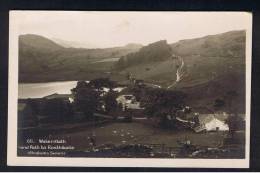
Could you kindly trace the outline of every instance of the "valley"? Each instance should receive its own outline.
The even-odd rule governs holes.
[[[29,34],[20,36],[19,41],[19,83],[25,83],[67,81],[90,80],[102,77],[110,79],[122,84],[129,84],[128,76],[131,75],[131,77],[137,80],[143,80],[146,85],[155,88],[163,88],[173,90],[181,90],[189,95],[189,104],[193,106],[201,106],[214,107],[214,100],[219,99],[224,99],[226,93],[232,90],[237,92],[236,107],[240,112],[244,112],[245,94],[245,31],[231,31],[222,34],[212,35],[199,38],[183,40],[173,43],[169,43],[165,40],[161,40],[144,46],[136,43],[132,43],[122,47],[107,48],[103,49],[67,48],[60,45],[51,40],[41,36]],[[227,105],[224,110],[228,109]]]

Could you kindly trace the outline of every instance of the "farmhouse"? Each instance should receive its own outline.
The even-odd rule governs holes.
[[[140,102],[137,102],[135,96],[133,95],[119,95],[121,96],[117,97],[116,102],[117,100],[117,104],[121,105],[123,111],[125,111],[127,109],[144,109],[140,107]]]
[[[229,129],[228,125],[222,120],[218,119],[214,114],[200,114],[202,115],[198,115],[198,121],[196,122],[200,123],[196,125],[194,129],[195,132],[210,131],[228,131]]]

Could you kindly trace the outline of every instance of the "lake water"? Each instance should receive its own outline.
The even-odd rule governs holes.
[[[77,81],[66,81],[62,82],[57,82],[39,83],[19,83],[18,88],[18,98],[39,98],[56,93],[61,94],[69,94],[71,93],[71,89],[76,87]],[[117,92],[121,92],[125,87],[117,87],[115,88],[112,89]],[[104,93],[105,92],[107,92],[110,90],[107,88],[103,88]]]
[[[95,63],[108,62],[112,62],[117,61],[121,58],[108,58],[98,61],[92,63]]]
[[[77,81],[66,81],[62,82],[57,82],[39,83],[19,83],[18,90],[18,98],[38,98],[42,97],[56,93],[61,94],[69,94],[71,93],[71,89],[75,87],[77,83]]]

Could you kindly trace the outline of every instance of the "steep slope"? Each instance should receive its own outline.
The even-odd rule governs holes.
[[[188,95],[188,103],[193,106],[198,105],[209,107],[213,109],[215,99],[225,99],[227,92],[234,91],[238,94],[234,102],[234,106],[236,106],[236,110],[243,114],[245,110],[244,106],[245,100],[245,31],[231,31],[226,33],[208,36],[195,39],[183,40],[170,45],[171,49],[168,49],[168,44],[164,41],[164,48],[151,46],[149,45],[140,49],[140,51],[121,58],[117,65],[118,70],[123,74],[131,73],[135,78],[142,79],[150,83],[158,84],[163,87],[167,88],[168,86],[172,85],[171,89],[185,91]],[[180,56],[184,63],[182,70],[183,71],[183,75],[179,82],[178,82],[173,85],[176,80],[176,75],[177,69],[181,66],[180,62],[176,56]],[[229,107],[226,105],[223,110],[228,111]],[[151,50],[144,53],[144,49]]]
[[[125,72],[129,72],[133,74],[138,78],[145,79],[153,78],[166,85],[167,85],[167,80],[175,80],[176,76],[175,73],[180,65],[180,61],[176,59],[175,55],[180,56],[184,63],[183,71],[185,71],[185,74],[181,80],[179,86],[190,86],[200,84],[229,73],[244,73],[245,59],[245,31],[231,31],[226,33],[208,36],[200,38],[185,40],[169,45],[165,40],[153,43],[143,47],[137,52],[121,57],[114,67],[122,73]]]
[[[94,77],[101,76],[105,73],[110,71],[115,61],[117,61],[120,57],[133,52],[137,51],[140,47],[129,46],[101,49],[94,49],[72,48],[65,48],[57,44],[51,40],[41,36],[35,35],[21,35],[19,38],[19,82],[42,82],[62,80],[70,80],[89,79]]]
[[[200,38],[192,39],[182,40],[176,43],[171,44],[172,50],[175,53],[182,56],[187,56],[196,55],[200,56],[217,57],[240,57],[240,58],[245,56],[245,52],[243,48],[245,47],[245,32],[246,31],[243,30],[239,31],[232,31],[220,34],[215,35],[211,35]]]
[[[19,48],[22,49],[27,49],[28,52],[31,49],[35,49],[39,51],[54,51],[59,50],[65,48],[54,42],[53,41],[41,36],[32,34],[25,34],[27,35],[23,35],[19,36]]]
[[[158,62],[163,61],[167,59],[171,56],[171,47],[167,44],[166,40],[163,40],[156,42],[143,47],[137,52],[135,53],[129,54],[123,57],[121,57],[116,65],[117,69],[121,69],[133,66],[138,64],[142,64],[154,62]]]
[[[129,54],[120,58],[118,62],[115,65],[115,69],[119,71],[120,74],[125,74],[129,73],[133,75],[135,78],[142,79],[152,82],[160,83],[164,81],[164,82],[172,79],[172,74],[176,69],[175,65],[176,62],[173,61],[171,48],[169,44],[168,45],[166,40],[160,40],[162,41],[155,42],[143,47],[137,52]]]
[[[192,106],[200,106],[209,108],[215,110],[214,103],[215,99],[221,99],[225,101],[225,105],[219,111],[226,111],[235,110],[240,113],[245,113],[245,42],[246,36],[245,31],[232,31],[226,33],[204,37],[196,39],[185,40],[172,44],[172,51],[182,57],[185,63],[186,74],[174,89],[180,89],[186,92],[189,96],[188,103]],[[233,91],[237,94],[231,106],[227,104],[227,92]]]
[[[186,76],[183,79],[181,83],[179,83],[178,87],[188,87],[196,85],[201,85],[202,83],[206,83],[215,79],[218,79],[224,76],[231,75],[245,75],[245,31],[231,31],[226,33],[199,38],[195,39],[185,40],[172,44],[172,51],[176,54],[181,56],[185,63]],[[244,80],[243,78],[240,80]]]

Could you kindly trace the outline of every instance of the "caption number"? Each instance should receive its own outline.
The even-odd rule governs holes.
[[[28,139],[27,138],[26,143],[34,143],[33,139]]]

